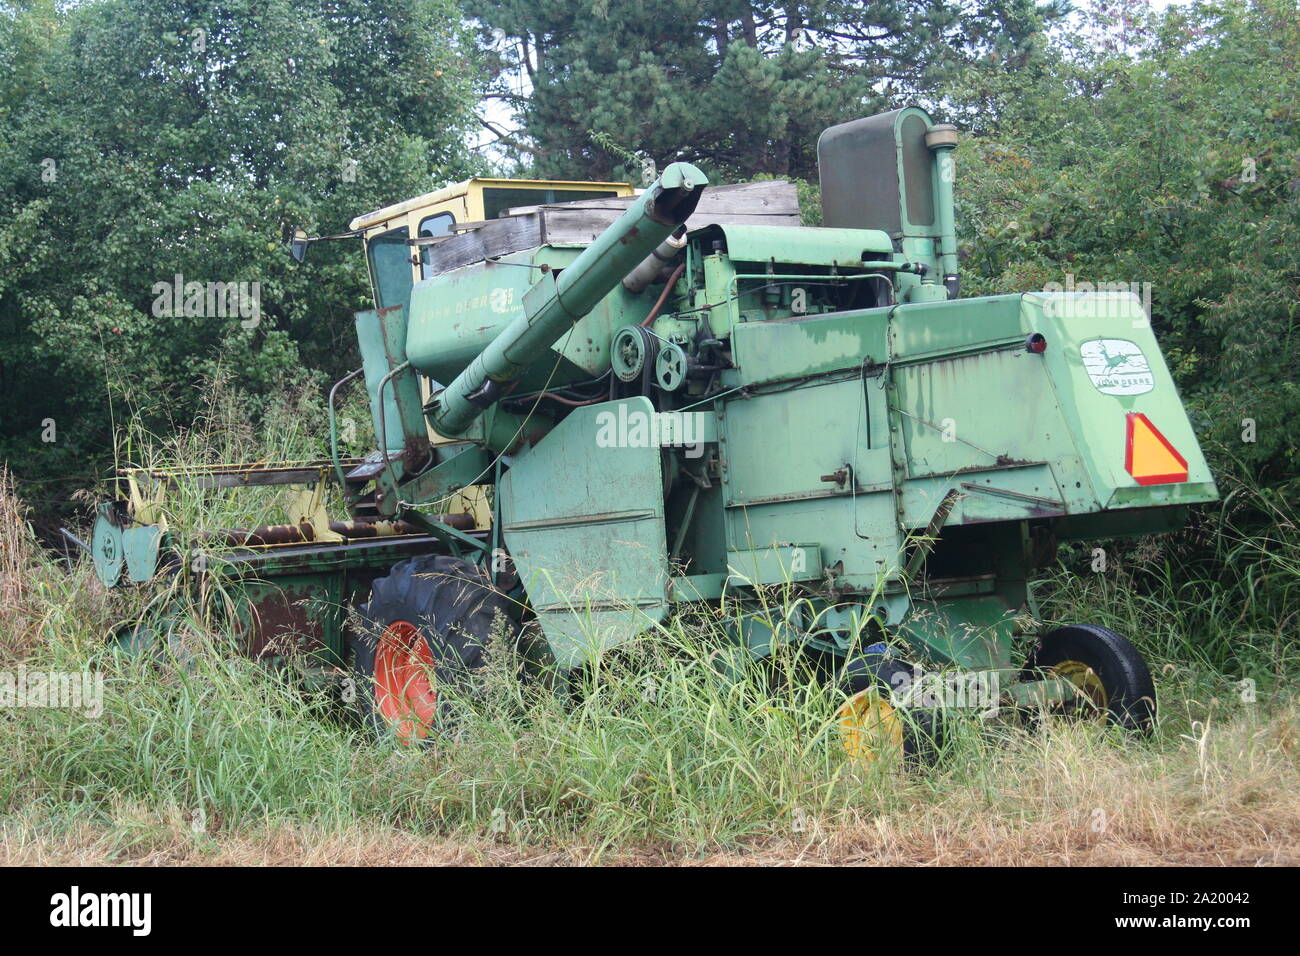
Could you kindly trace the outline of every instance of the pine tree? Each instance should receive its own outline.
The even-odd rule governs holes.
[[[807,178],[814,175],[816,138],[827,125],[886,109],[909,97],[935,100],[944,80],[977,58],[992,58],[1012,67],[1032,54],[1041,26],[1063,12],[1056,2],[1040,6],[1033,0],[995,0],[977,5],[943,0],[815,0],[774,5],[737,0],[705,3],[693,0],[468,0],[466,9],[483,26],[479,34],[498,75],[494,94],[516,113],[522,124],[521,134],[502,136],[502,143],[527,168],[545,176],[603,179],[632,173],[627,153],[640,152],[661,166],[679,157],[740,177],[766,174]],[[501,126],[489,118],[481,120],[497,133]]]

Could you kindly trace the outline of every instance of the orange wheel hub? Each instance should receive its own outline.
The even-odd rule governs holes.
[[[436,719],[438,700],[435,673],[435,661],[430,648],[417,627],[406,621],[399,620],[390,624],[380,636],[375,655],[375,691],[377,708],[385,720],[394,727],[399,740],[405,743],[428,736]]]

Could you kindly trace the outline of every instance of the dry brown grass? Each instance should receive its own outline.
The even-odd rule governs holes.
[[[22,659],[37,640],[39,614],[35,613],[35,600],[30,583],[35,544],[27,517],[27,509],[15,492],[12,474],[0,463],[0,661]]]
[[[331,833],[300,824],[271,825],[258,830],[195,836],[181,813],[161,815],[140,805],[119,807],[113,829],[82,825],[53,840],[13,819],[0,826],[0,866],[124,863],[139,865],[617,865],[905,865],[938,866],[1293,865],[1300,863],[1300,713],[1291,705],[1264,719],[1247,714],[1163,752],[1124,751],[1100,741],[1091,728],[1057,724],[1026,747],[1013,748],[991,761],[983,785],[949,786],[941,772],[898,774],[908,808],[828,828],[809,816],[806,832],[752,842],[738,849],[697,851],[669,845],[604,850],[591,845],[520,845],[484,834],[424,836],[386,827],[355,827]]]

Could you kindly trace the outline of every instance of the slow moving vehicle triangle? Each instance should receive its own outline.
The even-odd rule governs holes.
[[[1127,420],[1126,455],[1125,468],[1140,485],[1148,485],[1184,482],[1188,477],[1188,465],[1186,460],[1143,413],[1128,413]]]

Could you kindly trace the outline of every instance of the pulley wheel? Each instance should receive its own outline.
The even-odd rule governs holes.
[[[641,329],[635,326],[628,326],[618,330],[611,343],[611,363],[615,376],[624,383],[634,382],[641,376],[646,364],[647,344],[646,337]]]
[[[100,581],[107,587],[116,587],[120,581],[125,564],[125,552],[122,531],[115,512],[113,503],[105,503],[100,506],[91,541],[91,551],[96,573]]]
[[[659,387],[666,391],[674,391],[681,387],[685,380],[687,368],[687,356],[680,346],[670,343],[665,343],[658,354],[655,364],[655,376]]]

